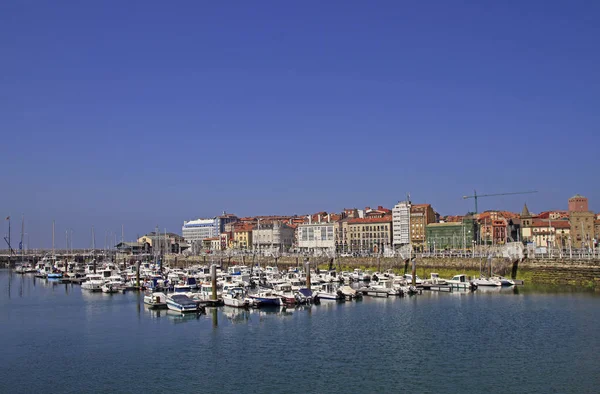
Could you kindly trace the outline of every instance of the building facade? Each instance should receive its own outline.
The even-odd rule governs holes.
[[[410,208],[410,242],[414,251],[424,251],[426,244],[426,227],[428,224],[435,223],[436,218],[435,216],[435,212],[430,204],[413,204]]]
[[[252,234],[252,244],[254,249],[261,250],[268,250],[266,249],[278,250],[281,252],[287,252],[293,245],[295,237],[295,229],[285,224],[278,222],[260,225],[253,229]]]
[[[570,231],[572,248],[581,249],[592,249],[594,245],[595,227],[594,229],[595,217],[595,213],[588,211],[571,211],[569,214]]]
[[[179,253],[188,248],[188,244],[183,237],[177,234],[173,233],[159,234],[161,233],[151,232],[137,239],[137,243],[148,244],[154,253]]]
[[[218,230],[215,219],[200,219],[189,221],[184,221],[184,224],[182,228],[182,234],[185,240],[190,244],[194,242],[200,242],[207,238],[210,238],[218,236],[220,232]]]
[[[578,194],[575,195],[568,200],[568,206],[569,212],[588,212],[589,210],[588,203],[588,199],[585,197]]]
[[[218,234],[228,231],[225,227],[229,224],[239,222],[239,218],[235,215],[224,212],[221,216],[217,216],[214,220],[215,222],[215,226]]]
[[[432,252],[442,250],[461,250],[471,249],[477,242],[477,226],[476,221],[472,218],[466,218],[461,222],[433,223],[426,225],[426,249]]]
[[[238,226],[233,229],[233,247],[237,249],[244,249],[244,250],[252,248],[252,233],[253,227],[252,225],[244,224],[245,225]]]
[[[395,205],[392,210],[393,246],[395,248],[411,243],[410,234],[411,229],[410,224],[411,201],[403,201]]]
[[[346,218],[340,220],[335,223],[336,228],[335,232],[336,244],[336,250],[341,253],[346,253],[350,251],[349,234],[349,224],[348,222],[351,218],[346,217]]]
[[[393,229],[392,218],[389,214],[380,218],[360,218],[348,220],[350,251],[356,252],[382,253],[385,247],[390,247],[393,239]]]
[[[541,247],[551,249],[560,249],[564,250],[568,248],[569,244],[570,226],[569,222],[566,220],[534,219],[530,227],[532,233],[531,240],[534,244],[536,248]]]
[[[308,252],[313,252],[319,250],[324,250],[335,251],[336,247],[336,239],[335,235],[336,225],[335,223],[304,223],[297,226],[297,239],[299,251]]]

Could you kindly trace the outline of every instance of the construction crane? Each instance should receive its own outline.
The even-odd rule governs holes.
[[[479,195],[477,194],[476,190],[474,190],[474,195],[468,196],[463,196],[463,199],[466,199],[473,198],[475,203],[475,212],[473,213],[478,213],[478,198],[483,197],[499,196],[508,195],[528,194],[533,193],[537,193],[537,191],[514,192],[504,193],[487,194]]]

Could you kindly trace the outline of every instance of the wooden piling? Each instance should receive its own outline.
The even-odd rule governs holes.
[[[413,258],[412,261],[412,285],[415,286],[416,286],[416,258]]]
[[[305,262],[305,266],[307,271],[306,280],[306,284],[308,289],[311,289],[311,279],[310,266],[310,262],[309,258],[306,258]]]
[[[140,289],[140,261],[138,260],[136,264],[136,280],[138,289]]]
[[[212,289],[212,300],[215,301],[217,300],[217,284],[216,265],[214,264],[212,266],[211,264],[211,269]]]

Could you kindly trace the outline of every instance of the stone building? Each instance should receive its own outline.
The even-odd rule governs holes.
[[[595,213],[588,211],[571,211],[569,214],[570,231],[571,241],[571,247],[578,249],[588,249],[593,247],[595,232]]]
[[[281,252],[287,252],[293,246],[296,232],[294,228],[278,221],[263,224],[259,223],[252,231],[252,244],[254,249],[261,250],[265,250],[269,249],[274,250],[278,250]]]
[[[436,219],[435,212],[430,204],[413,204],[410,208],[410,242],[414,250],[418,252],[424,250],[426,242],[426,227],[428,224],[435,223]]]
[[[596,216],[593,212],[588,210],[588,199],[585,197],[577,194],[568,200],[569,206],[569,216],[571,243],[571,248],[582,249],[590,249],[594,247],[595,233],[595,222]]]
[[[354,252],[363,252],[378,253],[383,252],[385,247],[390,247],[392,243],[392,237],[393,233],[392,226],[392,219],[391,215],[387,215],[380,218],[364,218],[348,219],[349,240],[350,250]]]
[[[578,194],[575,195],[568,200],[568,204],[569,212],[587,212],[589,211],[588,204],[588,199],[585,197]]]

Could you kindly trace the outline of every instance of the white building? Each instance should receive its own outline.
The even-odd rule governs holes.
[[[399,247],[403,245],[410,244],[410,223],[411,201],[402,201],[395,205],[392,210],[393,243],[394,248]]]
[[[311,224],[300,224],[298,227],[298,246],[302,251],[313,252],[317,250],[328,250],[335,251],[336,242],[335,239],[335,231],[336,223],[313,223]]]
[[[182,228],[182,234],[186,241],[190,244],[196,241],[201,241],[207,238],[215,237],[219,235],[217,223],[216,219],[198,219],[196,220],[188,221],[184,221],[184,224]]]

